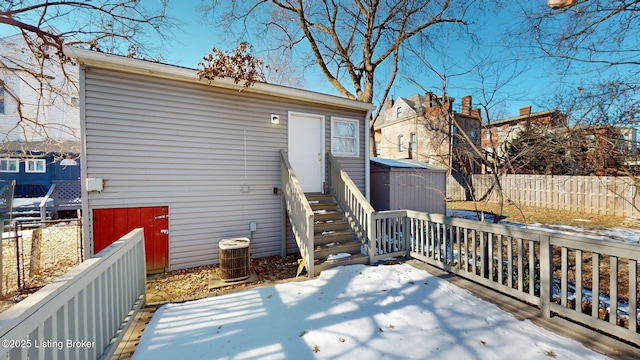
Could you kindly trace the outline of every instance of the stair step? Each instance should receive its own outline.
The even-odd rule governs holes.
[[[305,196],[309,202],[330,203],[334,203],[336,202],[333,196],[329,194],[310,194],[308,192]]]
[[[337,260],[331,260],[319,261],[314,264],[314,276],[319,276],[320,272],[334,267],[346,265],[359,264],[368,264],[369,260],[368,256],[364,254],[356,254],[349,257]]]
[[[316,203],[310,202],[310,206],[313,211],[321,210],[332,211],[337,211],[338,209],[338,204],[334,202],[335,203]]]
[[[337,211],[328,211],[321,210],[317,211],[314,211],[314,220],[316,221],[337,220],[342,220],[344,216],[343,212]]]
[[[350,241],[348,242],[335,242],[320,246],[316,246],[314,253],[314,258],[317,260],[322,260],[326,259],[328,255],[342,253],[359,254],[361,251],[361,245],[359,241]]]
[[[343,219],[337,220],[330,220],[324,221],[315,221],[314,228],[315,233],[321,233],[327,231],[340,231],[349,229],[349,225],[347,221]]]
[[[314,242],[315,246],[323,246],[330,243],[334,243],[338,242],[342,243],[350,241],[358,241],[358,240],[355,234],[352,230],[348,229],[349,230],[335,231],[328,231],[314,234]]]

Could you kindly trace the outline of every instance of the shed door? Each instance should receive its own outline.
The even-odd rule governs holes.
[[[320,115],[291,113],[289,116],[288,127],[288,151],[289,161],[301,185],[304,192],[322,192],[323,188],[324,152],[324,116]]]
[[[135,228],[143,227],[144,229],[146,262],[147,272],[152,273],[164,272],[167,268],[168,252],[168,206],[162,206],[158,207],[119,208],[105,209],[93,209],[93,227],[94,253],[97,253],[111,244]]]

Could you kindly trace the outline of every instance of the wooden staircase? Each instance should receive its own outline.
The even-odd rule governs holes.
[[[314,213],[314,276],[319,275],[321,271],[337,266],[353,264],[367,264],[369,260],[368,256],[361,251],[361,244],[355,234],[350,228],[345,216],[332,195],[320,194],[305,194]]]

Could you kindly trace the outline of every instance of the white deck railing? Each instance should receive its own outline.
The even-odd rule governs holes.
[[[282,205],[289,217],[292,230],[306,268],[309,277],[314,277],[314,214],[298,180],[288,160],[286,151],[281,150],[281,186],[283,197],[283,203]],[[282,226],[283,235],[282,237],[283,245],[283,249],[286,249],[286,227]]]
[[[381,212],[375,214],[376,228],[375,238],[377,257],[391,256],[395,253],[407,249],[410,256],[423,261],[539,307],[543,316],[548,317],[555,313],[631,342],[640,345],[640,335],[638,331],[638,270],[637,265],[640,260],[640,246],[539,231],[405,210]]]
[[[38,291],[0,315],[0,358],[19,359],[86,359],[109,358],[123,335],[127,325],[126,318],[133,318],[132,314],[141,308],[145,302],[146,273],[143,229],[135,229],[99,253],[93,258],[86,260],[58,279]]]
[[[359,240],[368,253],[370,264],[375,261],[374,251],[371,250],[371,236],[374,224],[374,220],[373,216],[375,211],[362,193],[346,172],[340,166],[331,153],[327,153],[327,157],[329,166],[329,190],[336,200],[344,212],[346,217]]]

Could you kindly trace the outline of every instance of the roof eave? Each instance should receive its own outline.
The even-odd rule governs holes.
[[[65,46],[64,50],[67,55],[75,59],[79,64],[84,66],[117,70],[132,73],[148,75],[161,78],[171,79],[200,84],[206,84],[213,87],[235,90],[250,93],[282,97],[294,100],[330,105],[336,107],[366,111],[376,109],[373,104],[305,90],[264,83],[256,83],[248,88],[240,84],[236,84],[232,78],[220,78],[213,81],[198,79],[195,70],[176,66],[129,58],[121,56],[102,53],[74,47]]]
[[[547,110],[529,114],[516,116],[504,119],[499,120],[486,124],[482,124],[483,127],[489,127],[503,124],[522,120],[531,118],[535,118],[556,113],[560,113],[560,111],[556,109]]]

